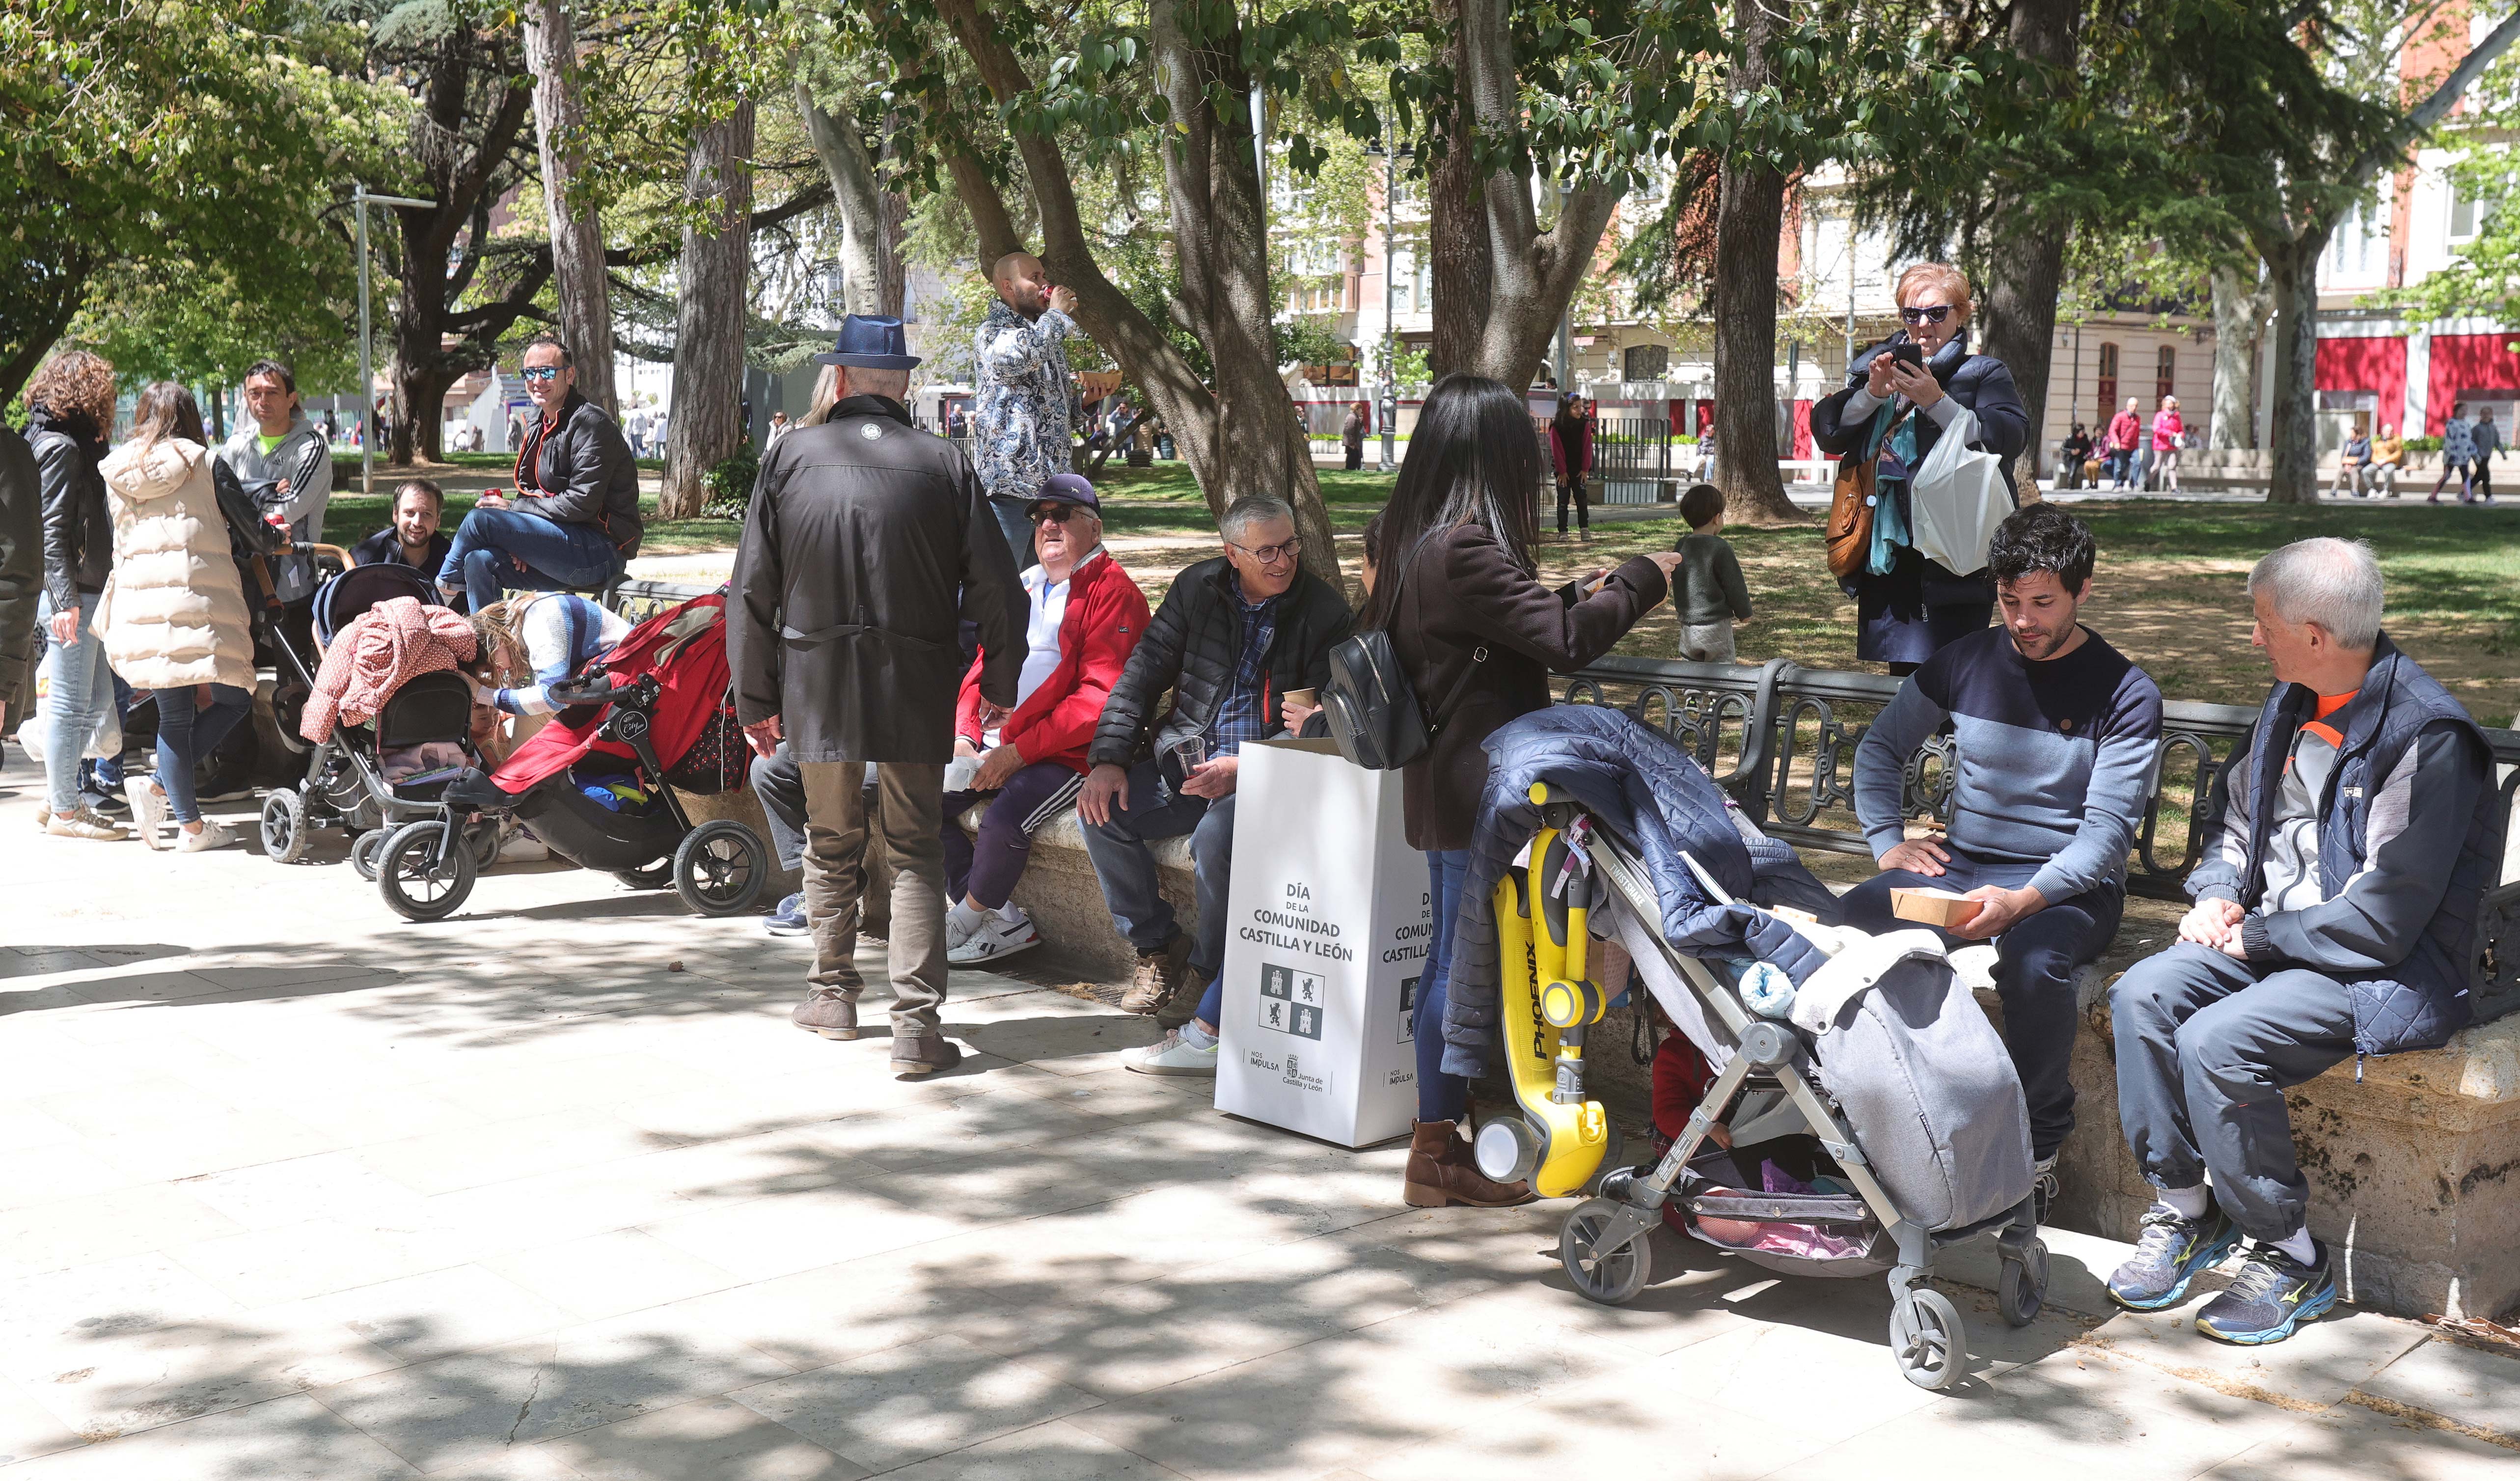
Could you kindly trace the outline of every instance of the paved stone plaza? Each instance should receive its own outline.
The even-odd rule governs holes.
[[[1991,1256],[1952,1260],[1944,1282],[1971,1324],[1975,1370],[1945,1396],[1909,1386],[1888,1357],[1881,1282],[1778,1281],[1674,1239],[1656,1247],[1661,1283],[1624,1310],[1573,1296],[1552,1257],[1560,1205],[1429,1214],[1399,1205],[1399,1147],[1352,1153],[1215,1114],[1200,1087],[1129,1075],[1117,1061],[1149,1026],[1040,982],[957,972],[948,1031],[977,1054],[934,1082],[892,1079],[881,1041],[831,1044],[787,1025],[806,948],[573,870],[510,866],[483,877],[464,915],[432,927],[401,922],[325,841],[312,864],[284,868],[243,849],[197,857],[32,836],[36,772],[16,752],[0,776],[0,1465],[8,1477],[270,1481],[403,1476],[794,1481],[804,1478],[1485,1478],[2198,1477],[2242,1481],[2500,1481],[2520,1469],[2520,1358],[2453,1344],[2418,1324],[2350,1313],[2260,1354],[2202,1343],[2178,1319],[2111,1318],[2096,1283],[2124,1247],[2057,1233],[2050,1312],[2016,1333],[1993,1312]]]

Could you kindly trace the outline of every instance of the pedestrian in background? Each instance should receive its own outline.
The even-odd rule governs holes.
[[[971,457],[1016,568],[1034,563],[1028,509],[1049,476],[1071,470],[1076,388],[1062,341],[1078,332],[1072,317],[1076,296],[1068,288],[1051,286],[1044,263],[1027,253],[1013,252],[998,260],[990,278],[997,295],[974,338],[978,383],[973,402],[974,444]]]
[[[1360,471],[1368,425],[1368,409],[1365,401],[1352,404],[1343,423],[1341,434],[1344,454],[1344,470],[1350,471]]]
[[[1727,504],[1719,488],[1702,482],[1688,489],[1679,502],[1679,512],[1691,532],[1680,537],[1673,550],[1681,561],[1672,578],[1672,602],[1681,625],[1679,656],[1688,661],[1730,663],[1735,661],[1734,625],[1752,617],[1751,602],[1734,551],[1721,536]]]
[[[1589,540],[1589,494],[1587,479],[1593,461],[1593,430],[1582,396],[1570,391],[1562,396],[1550,426],[1550,441],[1557,490],[1557,532],[1561,538],[1566,535],[1569,498],[1575,507],[1578,529]]]
[[[2112,491],[2126,490],[2132,483],[2136,449],[2141,433],[2138,400],[2130,396],[2124,409],[2112,419],[2107,429],[2106,446]]]
[[[202,817],[194,784],[195,768],[248,712],[256,680],[249,613],[225,520],[218,507],[202,417],[190,390],[162,381],[144,388],[135,405],[131,436],[101,465],[112,518],[113,567],[96,609],[96,622],[112,666],[135,691],[154,695],[158,720],[156,777],[133,777],[125,784],[135,830],[150,847],[191,852],[221,848],[234,839],[218,823]],[[176,830],[171,840],[161,835],[167,823]]]
[[[1407,838],[1427,860],[1434,931],[1414,1012],[1418,1106],[1404,1175],[1404,1201],[1413,1206],[1502,1206],[1528,1198],[1528,1185],[1496,1183],[1478,1172],[1461,1123],[1468,1117],[1468,1080],[1442,1070],[1452,940],[1489,768],[1484,742],[1498,728],[1551,704],[1550,674],[1578,670],[1603,654],[1666,595],[1679,554],[1635,557],[1577,589],[1555,591],[1540,583],[1529,549],[1536,538],[1530,495],[1542,471],[1523,397],[1492,379],[1454,374],[1435,383],[1422,409],[1378,539],[1385,559],[1360,623],[1386,631],[1434,734],[1428,751],[1402,772]]]
[[[1989,625],[1996,594],[1984,572],[1958,574],[1913,549],[1910,481],[1962,411],[1974,413],[1974,446],[1997,455],[2010,500],[2019,504],[2012,468],[2029,441],[2029,420],[2007,368],[1995,357],[1969,353],[1966,331],[1972,305],[1968,280],[1949,264],[1920,262],[1900,275],[1897,295],[1905,328],[1859,355],[1848,373],[1849,385],[1813,406],[1810,425],[1816,444],[1834,457],[1878,450],[1871,548],[1858,573],[1840,584],[1858,601],[1859,658],[1886,663],[1894,676],[1911,672],[1945,645]]]
[[[2464,419],[2464,403],[2453,403],[2451,414],[2444,426],[2441,451],[2442,469],[2427,502],[2438,503],[2441,491],[2451,477],[2457,476],[2460,482],[2460,503],[2467,503],[2471,497],[2470,467],[2474,454],[2471,424]]]
[[[2396,435],[2396,426],[2391,424],[2382,424],[2379,436],[2372,442],[2372,459],[2365,473],[2364,490],[2377,485],[2392,500],[2399,495],[2394,482],[2404,470],[2405,456],[2405,440]]]
[[[880,804],[874,810],[894,874],[886,943],[894,994],[890,1062],[896,1073],[920,1077],[953,1067],[962,1055],[943,1035],[939,1012],[947,987],[942,799],[961,678],[958,624],[973,622],[986,657],[978,689],[985,703],[1012,711],[1025,652],[1022,590],[976,475],[951,443],[916,429],[904,402],[914,366],[899,319],[850,315],[822,363],[834,366],[838,398],[826,421],[788,435],[766,456],[747,514],[726,608],[728,653],[740,719],[755,754],[770,757],[786,742],[801,772],[806,800],[805,907],[815,950],[808,996],[790,1014],[796,1026],[832,1039],[855,1040],[863,982],[855,963],[870,820],[863,785],[867,764],[877,765]]]
[[[2084,424],[2077,422],[2059,448],[2060,465],[2056,482],[2061,490],[2072,491],[2083,487],[2087,481],[2085,466],[2092,454],[2093,443]]]
[[[2179,492],[2180,456],[2185,445],[2185,431],[2177,396],[2171,395],[2161,398],[2153,426],[2152,442],[2155,470],[2160,478],[2159,491]]]
[[[2490,467],[2492,456],[2504,448],[2491,408],[2480,406],[2469,434],[2473,461],[2472,486],[2479,500],[2487,505],[2493,502]]]
[[[47,785],[47,832],[103,841],[125,835],[79,787],[81,762],[114,699],[113,679],[95,622],[96,607],[112,571],[114,542],[102,473],[117,397],[112,364],[86,350],[69,350],[48,360],[26,386],[27,440],[38,467],[45,591],[38,612],[48,641],[42,740]]]

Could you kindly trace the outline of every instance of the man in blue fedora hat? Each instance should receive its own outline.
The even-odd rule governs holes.
[[[1051,475],[1071,471],[1071,411],[1076,389],[1062,342],[1075,332],[1073,291],[1051,285],[1043,262],[1019,251],[1000,259],[991,275],[997,298],[974,339],[978,385],[973,405],[973,458],[1018,569],[1034,562],[1029,509]]]
[[[851,315],[821,363],[838,367],[838,398],[822,424],[793,430],[766,453],[747,515],[726,608],[728,653],[740,719],[754,751],[767,757],[785,743],[801,773],[805,797],[804,906],[815,952],[808,997],[790,1015],[797,1026],[832,1039],[855,1040],[862,980],[854,964],[870,818],[861,784],[868,763],[878,768],[877,823],[894,870],[887,953],[893,989],[891,1062],[896,1072],[919,1077],[952,1067],[961,1057],[938,1022],[948,974],[941,811],[962,673],[959,623],[973,622],[986,654],[977,683],[985,704],[1012,711],[1023,658],[1025,598],[976,474],[950,442],[917,429],[904,403],[913,366],[899,319]]]

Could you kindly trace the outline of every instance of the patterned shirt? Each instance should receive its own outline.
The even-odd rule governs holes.
[[[1208,753],[1212,757],[1238,755],[1240,743],[1267,738],[1274,731],[1267,717],[1266,658],[1274,643],[1280,598],[1273,597],[1256,604],[1246,602],[1241,605],[1242,642],[1233,681],[1208,727]]]
[[[1037,321],[1029,321],[1002,300],[993,303],[973,341],[979,381],[972,407],[975,470],[991,497],[1029,498],[1055,473],[1070,471],[1070,415],[1075,386],[1062,342],[1077,330],[1069,316],[1048,308]]]

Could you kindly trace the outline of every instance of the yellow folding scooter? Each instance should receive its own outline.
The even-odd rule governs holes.
[[[1508,1073],[1522,1116],[1492,1119],[1475,1135],[1474,1159],[1482,1175],[1500,1182],[1529,1181],[1541,1197],[1562,1196],[1586,1190],[1603,1169],[1617,1166],[1620,1136],[1599,1102],[1586,1099],[1583,1059],[1587,1030],[1604,1016],[1609,996],[1587,976],[1588,920],[1593,883],[1583,838],[1590,825],[1570,799],[1553,798],[1548,782],[1534,783],[1529,796],[1543,808],[1543,825],[1530,843],[1527,866],[1508,870],[1495,888],[1494,907],[1500,944],[1502,1030]]]

